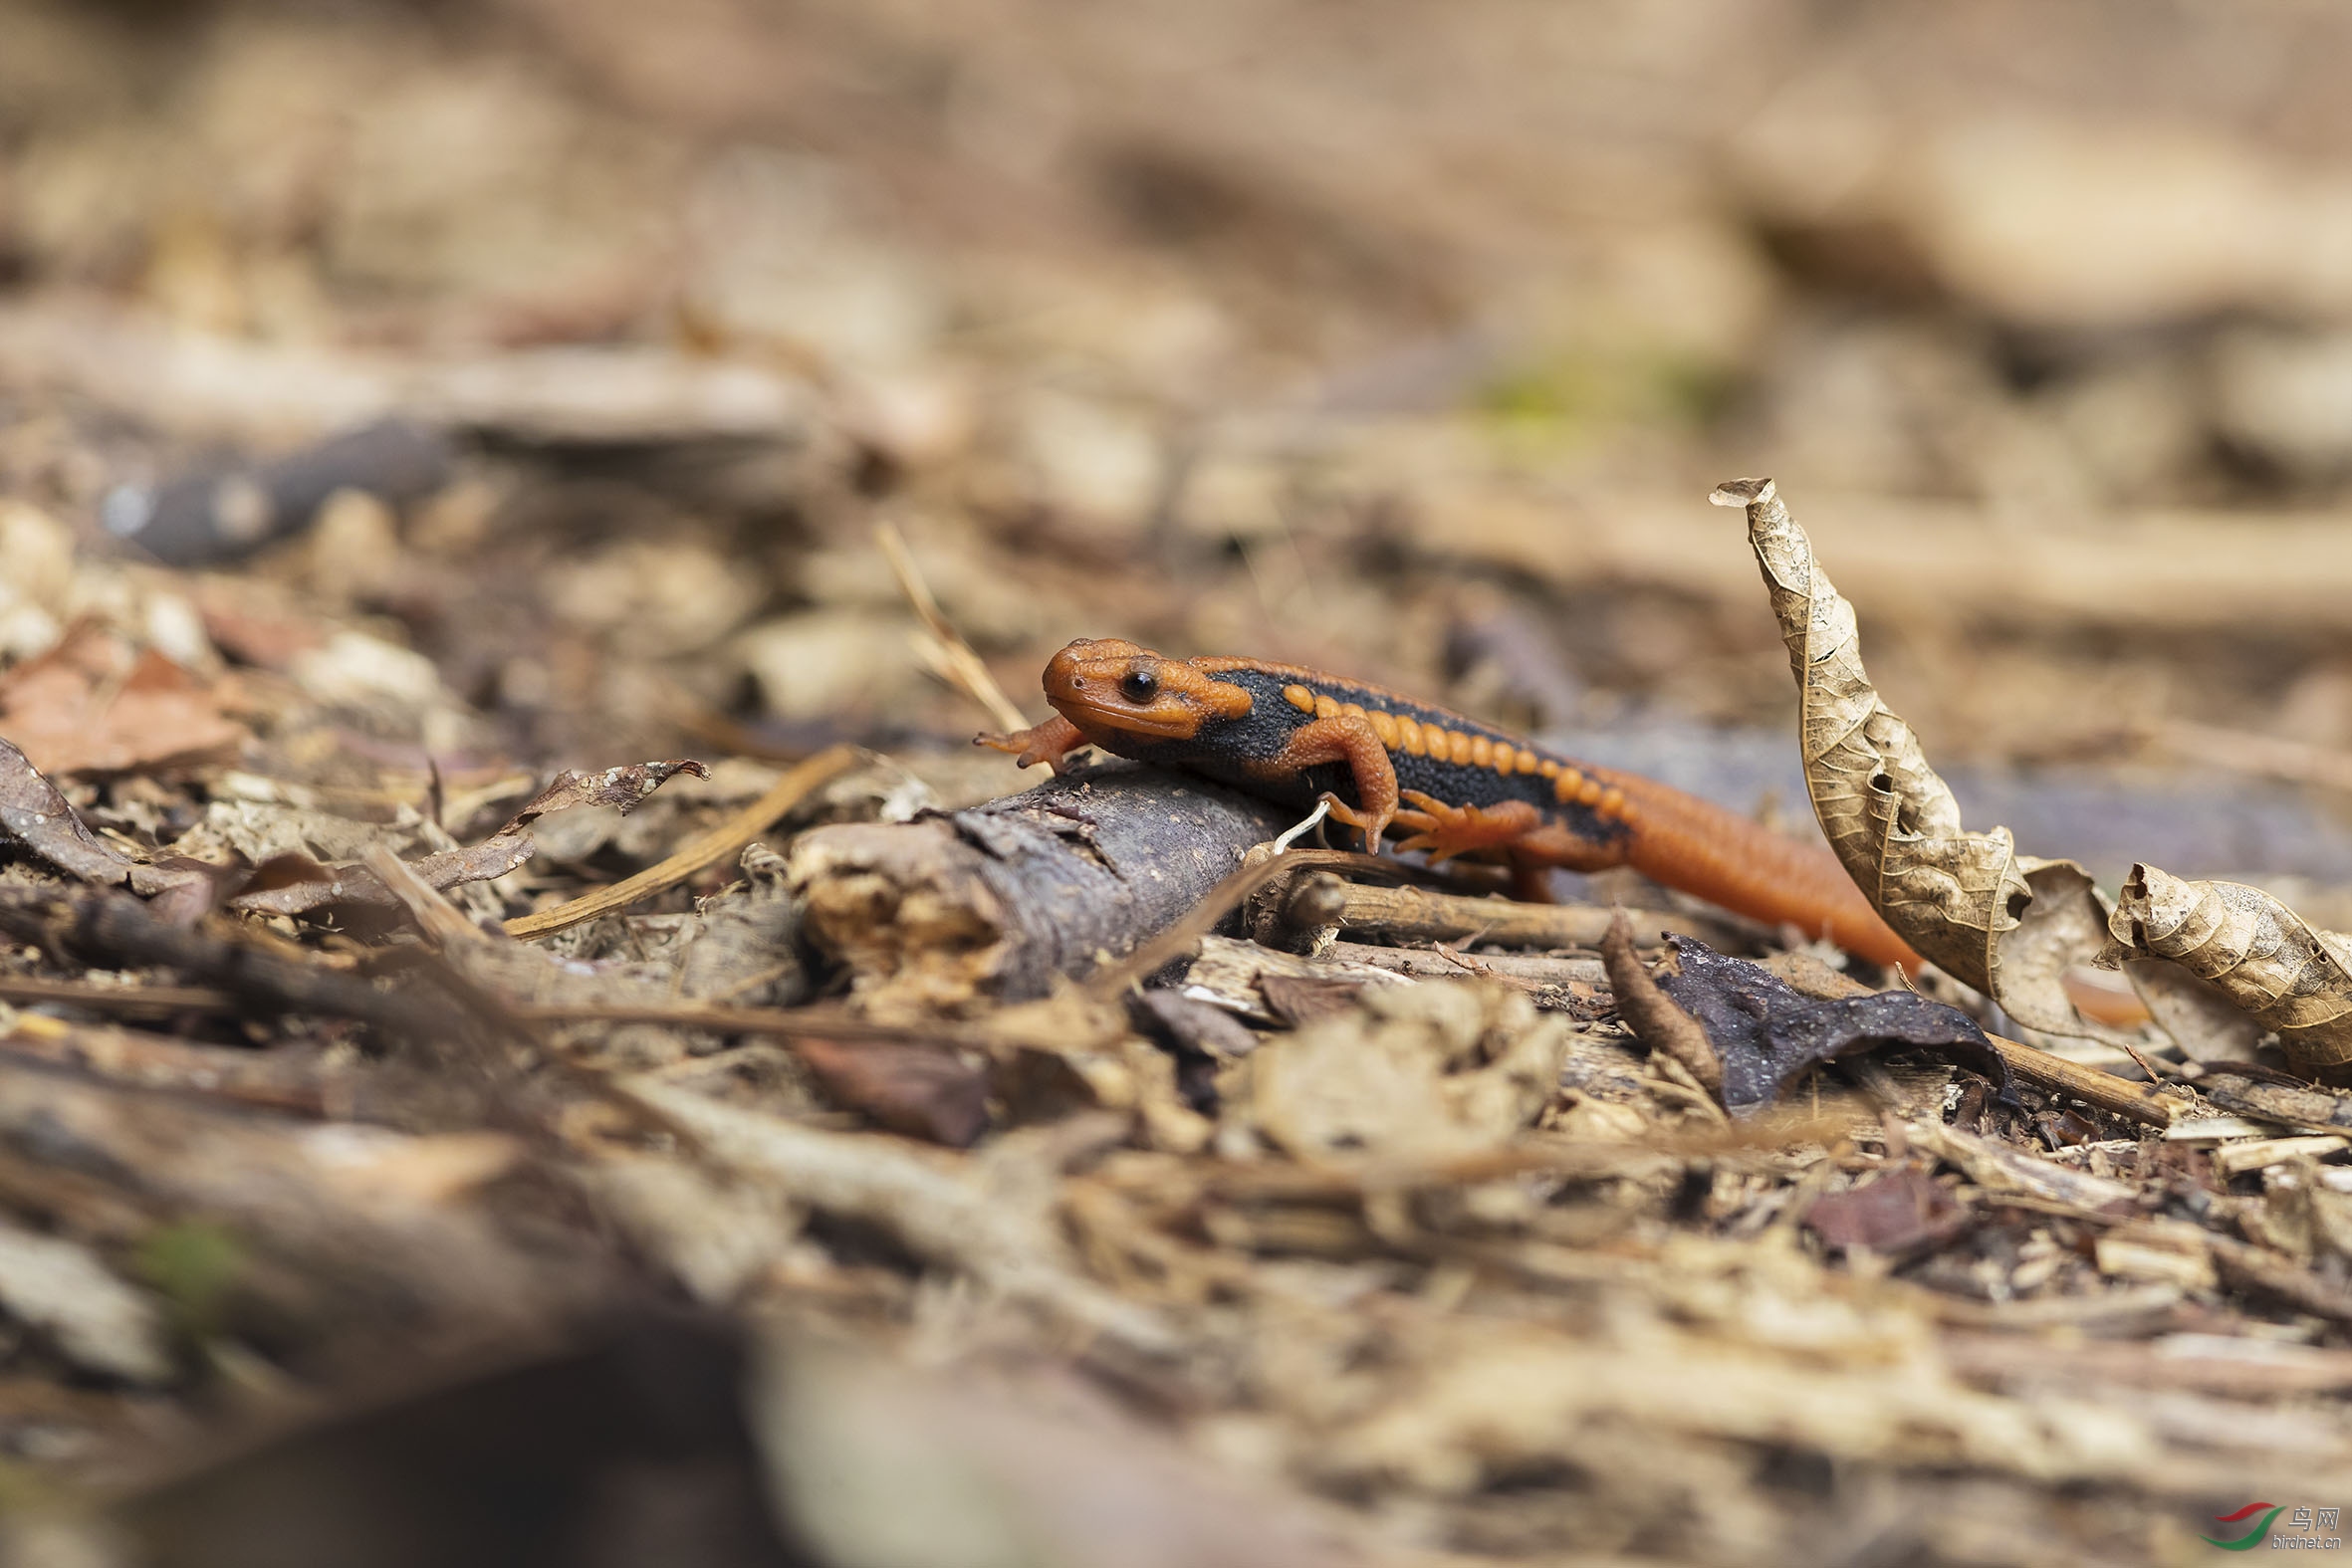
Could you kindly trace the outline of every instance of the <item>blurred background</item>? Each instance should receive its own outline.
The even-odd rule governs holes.
[[[1727,477],[1771,474],[1861,615],[1873,675],[1954,776],[1977,826],[2009,821],[2027,851],[2303,879],[2315,920],[2352,873],[2352,10],[2308,0],[1975,0],[1869,5],[1842,0],[0,0],[0,664],[22,668],[83,627],[198,672],[280,676],[341,715],[336,747],[306,750],[245,700],[270,779],[346,780],[351,755],[474,784],[526,768],[687,755],[792,760],[839,738],[892,748],[952,804],[1026,782],[964,741],[986,721],[928,671],[874,527],[894,524],[945,609],[1035,718],[1042,661],[1072,635],[1125,635],[1175,653],[1250,652],[1381,680],[1799,821],[1787,668],[1737,520],[1704,500]],[[177,806],[107,783],[77,785],[76,804],[165,841]],[[37,704],[20,686],[0,709],[20,740]]]
[[[391,519],[349,516],[264,564],[393,629],[527,749],[572,749],[580,720],[656,732],[691,705],[807,746],[819,730],[951,732],[967,724],[907,652],[897,592],[866,544],[876,518],[898,521],[954,616],[1024,694],[1045,651],[1078,632],[1312,660],[1559,727],[1638,697],[1699,718],[1777,723],[1789,694],[1737,529],[1703,494],[1731,474],[1774,474],[1863,612],[1874,672],[1940,758],[2006,761],[2187,751],[2166,721],[2223,725],[2332,750],[2352,738],[2352,668],[2339,609],[2352,565],[2333,514],[2352,462],[2352,116],[2336,82],[2352,20],[2328,5],[1589,3],[1062,5],[584,0],[443,4],[11,4],[0,29],[0,486],[95,537],[107,494],[236,453],[274,457],[390,412],[458,434],[454,478]],[[549,350],[630,347],[575,369]]]

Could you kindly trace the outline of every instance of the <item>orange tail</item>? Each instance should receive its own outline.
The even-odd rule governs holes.
[[[1586,772],[1623,790],[1636,826],[1627,863],[1653,880],[1758,920],[1792,924],[1864,958],[1916,973],[1925,962],[1883,921],[1828,846],[1793,840],[1714,803],[1641,777],[1590,769]]]

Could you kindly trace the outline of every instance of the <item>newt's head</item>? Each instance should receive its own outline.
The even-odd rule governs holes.
[[[1216,681],[1192,665],[1118,639],[1077,639],[1054,656],[1043,675],[1044,693],[1054,709],[1103,745],[1120,735],[1169,740],[1190,740],[1208,720],[1242,718],[1253,706],[1250,693],[1237,685]]]

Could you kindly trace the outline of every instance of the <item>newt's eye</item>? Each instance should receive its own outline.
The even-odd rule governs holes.
[[[1119,689],[1122,697],[1132,703],[1141,704],[1148,703],[1155,697],[1159,687],[1157,674],[1148,669],[1133,669],[1121,678]]]

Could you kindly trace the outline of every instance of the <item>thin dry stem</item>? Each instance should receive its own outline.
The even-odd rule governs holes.
[[[916,565],[896,525],[886,521],[876,524],[873,536],[926,633],[917,643],[918,650],[935,673],[984,709],[1001,731],[1011,732],[1026,728],[1029,722],[996,681],[982,660],[948,621]]]
[[[792,769],[763,796],[654,866],[614,884],[590,892],[567,903],[505,922],[507,935],[528,940],[551,935],[647,899],[724,860],[769,829],[807,795],[855,764],[858,754],[852,747],[834,746]]]

